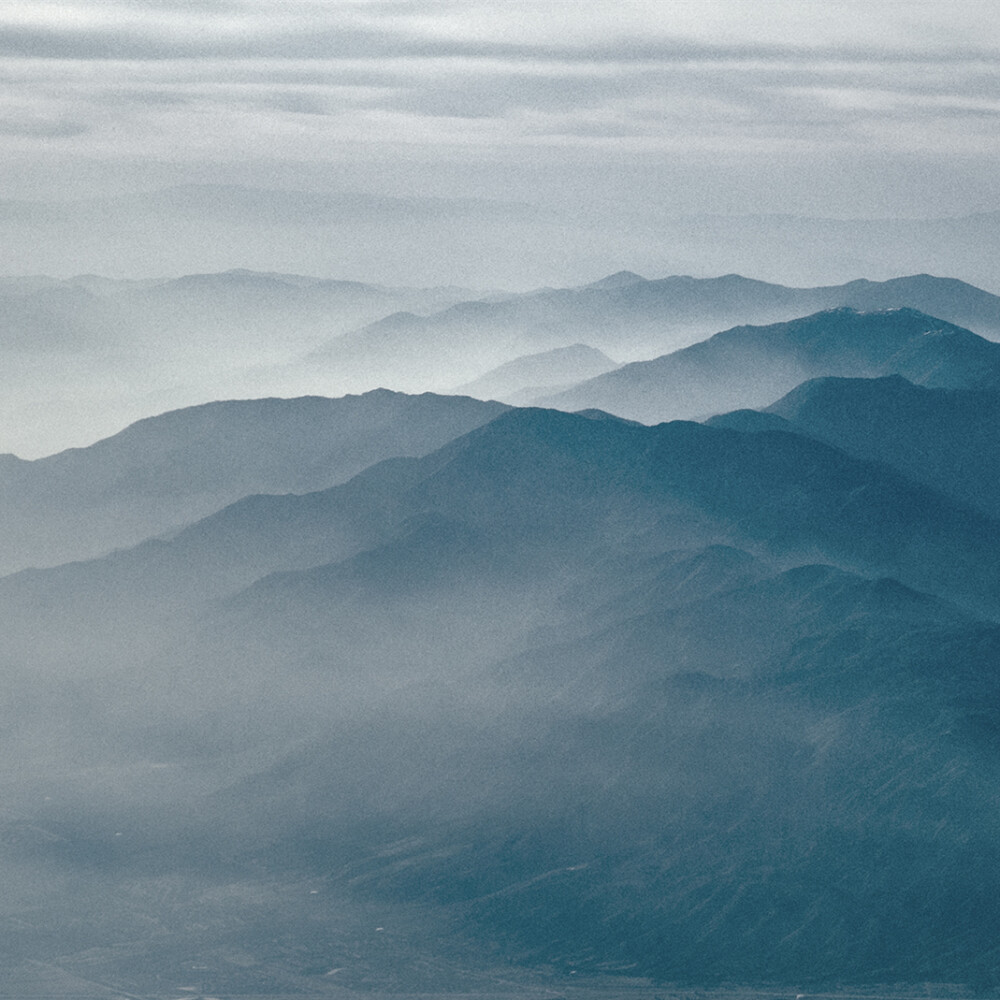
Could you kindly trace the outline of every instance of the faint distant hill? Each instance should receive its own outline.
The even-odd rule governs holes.
[[[126,330],[125,317],[85,283],[64,282],[46,278],[26,279],[8,279],[0,280],[0,355],[41,353],[50,355],[108,349],[119,345]]]
[[[285,380],[280,367],[334,335],[401,309],[429,313],[479,293],[467,289],[394,287],[287,274],[253,272],[244,269],[167,279],[119,280],[88,274],[68,279],[37,277],[0,279],[0,395],[4,400],[4,417],[0,424],[0,449],[35,457],[108,435],[127,423],[158,412],[215,399],[273,395],[339,395],[346,391],[345,381],[322,375],[305,381]]]
[[[282,342],[286,351],[404,309],[432,313],[478,293],[462,288],[405,288],[304,276],[237,269],[219,273],[192,274],[170,279],[118,280],[87,274],[72,278],[0,278],[0,349],[42,350],[56,348],[75,350],[113,341],[122,347],[121,336],[126,334],[131,346],[139,347],[152,336],[160,350],[230,340],[234,350],[269,337]]]
[[[518,358],[489,372],[475,380],[456,387],[453,391],[458,395],[468,395],[482,399],[496,399],[515,404],[534,398],[545,392],[568,386],[616,368],[617,364],[601,352],[582,344],[568,346]]]
[[[739,411],[713,418],[709,424],[747,430],[788,430],[810,436],[842,448],[856,457],[882,462],[958,501],[996,517],[1000,517],[1000,392],[987,390],[931,388],[915,385],[898,375],[870,379],[824,378],[807,381],[761,412]]]
[[[95,556],[111,548],[125,546],[207,515],[246,494],[305,492],[339,483],[384,458],[424,454],[502,413],[507,407],[463,397],[411,396],[380,390],[360,396],[222,401],[175,411],[142,420],[98,443],[29,462],[0,454],[0,512],[8,529],[0,543],[0,570],[8,572],[26,565],[44,565]]]
[[[311,363],[323,370],[358,379],[357,385],[384,384],[403,390],[447,388],[520,356],[584,342],[615,358],[635,360],[657,356],[734,324],[778,322],[833,308],[850,307],[860,311],[911,307],[990,337],[1000,338],[1000,298],[957,280],[920,275],[883,282],[855,281],[845,285],[814,288],[790,288],[732,274],[708,279],[675,276],[651,281],[624,271],[591,284],[574,288],[546,289],[523,295],[458,303],[438,313],[423,317],[402,311],[329,342],[311,357]]]
[[[117,288],[116,304],[134,317],[139,329],[148,337],[166,334],[197,337],[233,347],[266,346],[269,340],[280,352],[289,353],[297,346],[318,342],[334,332],[345,331],[402,309],[419,312],[435,312],[474,293],[467,289],[451,288],[413,289],[275,273],[261,273],[243,269],[217,273],[193,274],[150,285],[124,285]]]
[[[224,271],[236,265],[262,272],[339,274],[404,286],[425,286],[454,281],[467,286],[508,287],[511,271],[516,269],[520,283],[535,269],[521,259],[505,267],[511,246],[520,246],[525,254],[543,231],[554,240],[566,235],[551,212],[518,202],[475,198],[380,194],[358,190],[302,190],[221,184],[185,184],[165,188],[92,199],[39,202],[0,201],[0,273],[102,273],[138,276]],[[529,254],[532,262],[542,263],[548,251]]]
[[[841,308],[784,323],[733,328],[692,346],[650,361],[634,363],[597,377],[559,394],[539,399],[537,404],[569,410],[596,408],[649,423],[678,418],[700,417],[736,408],[766,406],[807,379],[825,376],[868,377],[899,374],[915,383],[936,388],[1000,388],[1000,345],[952,324],[908,308],[869,313]]]
[[[515,295],[453,287],[411,288],[324,279],[300,274],[238,269],[166,279],[118,280],[87,274],[67,280],[38,277],[0,279],[0,384],[9,417],[0,430],[0,449],[35,456],[97,439],[142,416],[213,399],[261,396],[336,395],[382,387],[414,392],[449,391],[515,359],[584,343],[614,359],[651,358],[734,324],[784,320],[843,303],[861,308],[910,306],[990,336],[997,328],[997,298],[961,282],[925,276],[811,289],[795,289],[731,275],[709,279],[675,277],[648,281],[633,272],[620,272],[588,285]],[[573,379],[533,383],[547,395]]]
[[[876,279],[916,273],[948,274],[999,291],[1000,228],[997,213],[933,219],[813,218],[789,215],[679,215],[653,198],[576,200],[564,207],[463,197],[416,197],[337,189],[300,190],[215,184],[187,184],[93,200],[36,202],[0,200],[0,272],[73,274],[88,271],[118,274],[138,260],[144,264],[141,276],[220,271],[239,264],[260,271],[341,274],[411,286],[453,281],[473,287],[525,288],[576,283],[579,276],[628,266],[641,273],[713,275],[733,271],[800,287],[843,282],[862,274]],[[752,318],[736,317],[716,329]]]

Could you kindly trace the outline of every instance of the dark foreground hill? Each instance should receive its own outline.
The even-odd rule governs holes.
[[[826,376],[869,377],[898,374],[915,383],[936,388],[994,389],[1000,387],[1000,345],[951,324],[909,308],[862,314],[846,307],[771,326],[737,326],[692,346],[646,362],[633,363],[587,381],[567,391],[538,401],[567,411],[594,407],[648,423],[671,419],[702,417],[736,408],[766,406],[807,379]]]
[[[789,431],[743,432],[682,422],[651,427],[544,410],[511,410],[424,457],[384,461],[338,487],[306,495],[249,497],[166,539],[87,563],[19,574],[0,581],[5,725],[0,742],[9,769],[0,860],[8,892],[0,905],[4,967],[43,962],[141,995],[170,986],[217,993],[486,990],[491,970],[548,975],[560,991],[579,977],[649,977],[658,982],[775,984],[798,991],[848,983],[999,983],[1000,733],[1000,524],[878,463]]]

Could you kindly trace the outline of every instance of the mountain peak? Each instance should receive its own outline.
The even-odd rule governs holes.
[[[622,270],[597,281],[584,286],[585,288],[596,289],[611,289],[627,287],[636,284],[644,283],[648,280],[631,271],[626,270]]]

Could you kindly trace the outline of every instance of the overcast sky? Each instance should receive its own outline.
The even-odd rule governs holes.
[[[815,0],[662,0],[658,2],[314,2],[310,0],[77,0],[9,0],[0,6],[0,197],[72,196],[195,181],[528,200],[652,200],[667,211],[772,212],[921,216],[1000,208],[996,163],[1000,132],[1000,20],[990,2],[819,2]]]

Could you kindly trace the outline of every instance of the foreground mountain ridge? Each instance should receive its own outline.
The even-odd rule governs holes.
[[[372,906],[408,956],[407,907],[445,940],[518,966],[598,973],[609,969],[681,982],[992,981],[997,824],[990,807],[999,786],[993,718],[997,700],[999,523],[877,464],[790,431],[745,432],[678,421],[653,427],[538,409],[511,409],[424,457],[389,459],[321,493],[246,498],[171,537],[89,563],[18,574],[0,581],[5,627],[0,658],[11,665],[8,699],[35,695],[4,739],[7,756],[32,772],[54,754],[71,719],[79,762],[48,779],[49,801],[10,804],[36,832],[29,859],[9,845],[0,863],[39,867],[58,857],[87,884],[93,857],[116,857],[115,897],[127,898],[168,857],[189,899],[229,878],[308,884],[322,897],[311,917],[295,906],[266,932],[240,924],[241,903],[222,906],[202,946],[176,934],[156,940],[95,921],[124,946],[93,959],[107,977],[143,976],[195,953],[206,992],[238,977],[218,951],[219,933],[283,974],[318,978],[344,953],[333,927],[338,906]],[[349,981],[379,961],[366,944],[348,963]],[[45,919],[55,927],[68,917],[53,900]],[[37,715],[64,722],[45,728],[40,754]],[[406,957],[393,975],[414,976]]]

